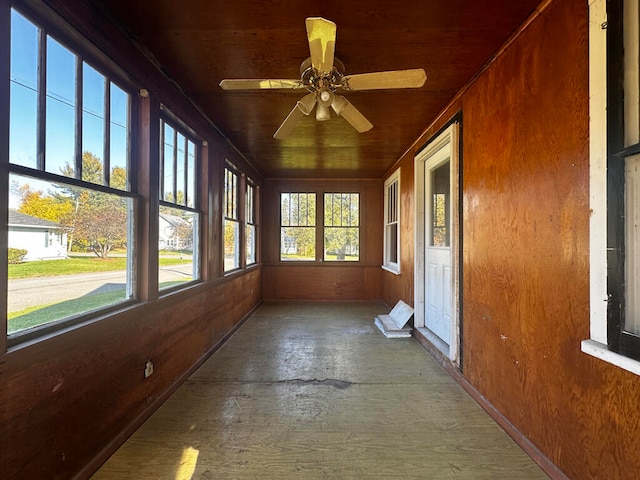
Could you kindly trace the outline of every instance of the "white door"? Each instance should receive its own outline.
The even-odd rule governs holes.
[[[429,329],[448,345],[451,345],[451,297],[452,279],[451,272],[450,211],[451,199],[450,176],[450,161],[449,148],[444,147],[428,160],[425,166],[425,312],[425,327]]]
[[[457,124],[453,124],[416,156],[415,172],[416,186],[416,225],[415,312],[415,325],[418,331],[453,361],[457,363],[459,359],[458,276],[457,268],[458,258],[457,250],[458,242],[458,191]]]

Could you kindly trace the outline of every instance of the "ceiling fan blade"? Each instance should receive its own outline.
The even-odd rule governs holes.
[[[303,117],[309,114],[315,105],[316,99],[314,94],[310,93],[298,101],[276,132],[274,133],[273,138],[278,139],[283,139],[288,136]]]
[[[225,79],[220,82],[220,87],[225,90],[245,90],[268,89],[298,89],[305,88],[301,80],[277,79]]]
[[[424,69],[413,69],[370,73],[345,76],[342,81],[341,86],[346,90],[364,90],[385,89],[408,88],[418,88],[423,86],[427,78]]]
[[[320,17],[311,17],[306,19],[306,26],[310,52],[312,65],[314,69],[321,73],[331,73],[333,69],[336,34],[336,24]]]
[[[336,95],[331,106],[336,113],[344,118],[360,133],[370,130],[373,126],[360,111],[355,108],[345,97]]]
[[[295,106],[274,134],[272,138],[278,139],[282,139],[289,135],[290,133],[300,121],[304,115],[300,109],[296,106]]]

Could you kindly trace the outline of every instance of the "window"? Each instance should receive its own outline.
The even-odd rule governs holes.
[[[9,133],[9,217],[8,248],[23,251],[8,267],[8,334],[13,340],[37,334],[83,318],[88,314],[134,299],[135,292],[133,264],[134,216],[137,195],[131,190],[129,150],[131,95],[107,74],[95,68],[81,55],[67,47],[43,28],[12,8],[11,15]]]
[[[447,162],[431,171],[431,178],[432,191],[431,200],[431,232],[429,245],[436,247],[446,247],[450,246],[450,234],[449,230],[450,204],[449,198],[450,194],[450,164]]]
[[[399,222],[400,214],[399,196],[400,184],[400,168],[385,181],[384,190],[384,245],[383,268],[394,273],[400,273],[400,226]]]
[[[280,261],[359,261],[359,244],[360,222],[359,193],[323,193],[318,194],[314,192],[298,193],[280,193],[281,218],[280,225]],[[318,210],[324,214],[321,228],[317,228],[317,197],[323,202],[318,206]],[[323,247],[321,253],[316,247],[317,242],[321,242]]]
[[[240,224],[238,200],[239,174],[230,166],[226,166],[224,177],[224,258],[224,271],[226,272],[240,268]]]
[[[280,224],[281,238],[280,259],[284,261],[314,261],[316,257],[316,228],[316,193],[281,193],[280,199],[281,213],[281,220]]]
[[[640,199],[637,193],[640,183],[638,174],[640,149],[639,52],[640,33],[638,3],[624,0],[596,0],[590,4],[590,158],[591,225],[590,232],[591,331],[590,338],[582,343],[583,351],[640,375],[640,258],[637,253],[640,243],[640,232],[637,224],[640,211]]]
[[[608,151],[607,172],[608,195],[607,199],[608,217],[608,229],[607,248],[609,252],[608,265],[609,326],[608,345],[611,350],[640,360],[640,284],[638,277],[640,262],[637,251],[640,246],[638,219],[640,208],[637,190],[640,185],[640,179],[638,175],[640,147],[638,82],[638,44],[640,40],[638,29],[638,3],[628,1],[608,2],[607,70],[609,78],[622,74],[624,87],[611,81],[607,120],[608,128],[607,146]]]
[[[186,131],[162,117],[160,123],[161,144],[160,153],[161,158],[160,171],[160,203],[158,224],[159,232],[159,262],[158,281],[160,289],[174,287],[199,278],[199,224],[200,216],[197,199],[196,177],[198,153],[195,141]]]
[[[256,187],[251,182],[247,181],[246,186],[245,212],[246,234],[245,238],[246,248],[246,264],[249,265],[256,263],[256,215],[255,211],[256,205]]]
[[[324,193],[324,261],[359,261],[359,193]]]

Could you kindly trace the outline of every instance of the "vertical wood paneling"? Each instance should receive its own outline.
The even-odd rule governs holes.
[[[635,479],[640,468],[637,445],[640,436],[639,377],[581,353],[580,342],[589,336],[589,234],[588,75],[587,2],[576,0],[544,2],[544,9],[490,66],[459,96],[459,105],[452,104],[440,118],[449,118],[461,105],[463,114],[463,220],[463,373],[472,386],[571,479]],[[384,301],[393,303],[410,289],[412,279],[384,272]],[[401,159],[403,195],[413,195],[413,187],[404,182],[407,170],[413,171],[413,151]],[[433,125],[415,144],[423,145],[441,125]],[[413,251],[409,257],[403,249],[403,261],[413,262]],[[411,227],[414,219],[402,217]]]
[[[0,377],[3,387],[0,391],[0,461],[3,478],[70,478],[88,465],[124,431],[172,388],[193,366],[198,364],[219,340],[260,301],[261,274],[259,268],[214,287],[198,286],[189,293],[170,296],[157,301],[5,355],[0,363]],[[146,380],[143,374],[144,364],[149,358],[154,362],[154,373]],[[97,467],[105,458],[98,457]]]
[[[581,354],[579,345],[589,334],[589,219],[587,3],[579,0],[554,1],[463,95],[464,159],[463,229],[464,374],[475,387],[536,446],[570,478],[636,478],[640,465],[637,449],[640,422],[638,378]]]
[[[5,353],[6,338],[0,339],[0,474],[3,479],[49,478],[53,479],[86,478],[167,395],[218,345],[261,300],[262,270],[258,267],[220,279],[221,261],[214,258],[222,249],[220,202],[222,152],[261,186],[262,178],[248,162],[242,158],[165,76],[159,74],[157,70],[91,2],[54,2],[26,2],[23,6],[31,15],[50,18],[49,4],[88,37],[88,43],[78,43],[78,47],[93,62],[92,53],[103,50],[115,63],[106,66],[122,76],[123,84],[135,91],[144,86],[150,96],[140,100],[136,121],[142,126],[139,137],[133,138],[135,170],[134,180],[142,197],[141,216],[136,218],[138,267],[145,281],[140,284],[140,304],[27,344],[18,345]],[[158,113],[160,103],[166,105],[205,139],[213,153],[200,181],[213,192],[205,208],[204,262],[210,261],[202,276],[207,282],[157,297],[157,197]],[[8,162],[8,106],[1,104],[0,111],[0,168],[6,170]],[[8,42],[0,42],[0,100],[8,99]],[[81,37],[60,19],[51,18],[51,28],[65,40],[79,41]],[[6,40],[9,2],[0,0],[0,37]],[[154,373],[146,380],[143,375],[144,365],[150,358],[154,364]],[[0,250],[6,250],[6,221],[5,217]],[[1,195],[0,212],[7,212],[7,195]],[[6,286],[6,268],[4,272],[0,284]]]

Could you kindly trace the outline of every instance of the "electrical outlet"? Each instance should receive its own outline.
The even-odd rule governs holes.
[[[145,365],[144,373],[144,377],[147,378],[152,375],[153,371],[153,362],[150,360],[148,360]]]

